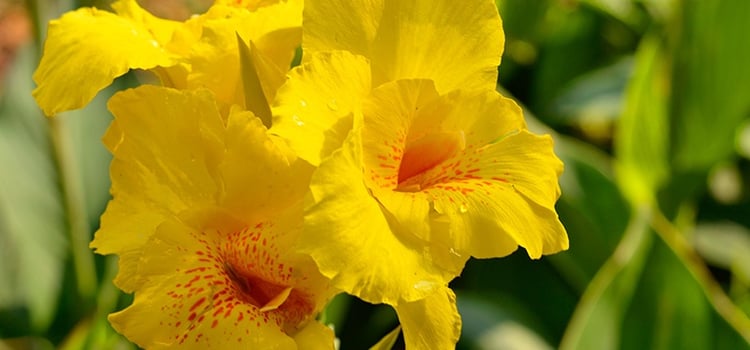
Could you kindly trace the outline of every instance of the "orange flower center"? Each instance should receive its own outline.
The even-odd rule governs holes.
[[[279,254],[273,243],[272,237],[264,237],[264,233],[268,234],[270,223],[256,225],[255,230],[244,230],[230,234],[220,248],[215,258],[219,268],[227,282],[226,284],[237,301],[254,306],[262,312],[272,314],[284,331],[291,332],[301,323],[313,314],[314,303],[308,295],[302,291],[293,288],[292,269],[279,261]]]
[[[426,172],[458,153],[464,150],[466,143],[463,131],[456,132],[436,132],[427,134],[415,140],[408,142],[405,148],[398,172],[398,184],[397,191],[408,192],[414,192],[422,189],[423,180],[423,176]]]

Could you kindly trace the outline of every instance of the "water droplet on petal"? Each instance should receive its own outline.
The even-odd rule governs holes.
[[[452,248],[450,248],[449,251],[451,254],[457,257],[461,257],[461,254],[457,252],[457,251]]]
[[[304,126],[305,124],[298,115],[294,115],[293,114],[292,119],[297,126]]]
[[[305,100],[300,100],[299,102],[300,106],[304,108],[307,107],[307,101]]]
[[[335,99],[333,99],[328,102],[327,107],[332,111],[337,111],[339,108]]]
[[[459,212],[462,213],[462,214],[467,212],[468,210],[467,206],[465,204],[461,204],[459,207]]]
[[[435,288],[435,284],[434,282],[422,280],[414,284],[413,288],[422,291],[429,291]]]

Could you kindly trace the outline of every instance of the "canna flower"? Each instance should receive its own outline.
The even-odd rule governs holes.
[[[135,293],[133,304],[108,318],[115,329],[143,348],[163,348],[173,346],[192,348],[224,348],[333,349],[333,331],[315,320],[316,315],[335,292],[310,257],[296,252],[291,246],[298,238],[302,221],[301,199],[306,191],[310,172],[309,165],[295,159],[267,135],[267,130],[252,113],[235,108],[224,116],[212,93],[204,89],[189,91],[153,86],[144,86],[118,93],[108,102],[115,119],[103,140],[113,155],[111,170],[113,198],[102,217],[101,226],[91,245],[100,254],[118,254],[120,267],[115,283],[122,291]]]
[[[141,8],[135,0],[117,0],[112,6],[114,13],[93,8],[83,8],[64,14],[61,18],[50,22],[42,59],[33,77],[38,87],[32,92],[45,114],[52,115],[68,110],[80,108],[89,103],[97,93],[118,77],[133,69],[149,70],[158,77],[162,85],[179,89],[207,88],[213,91],[217,99],[227,108],[233,104],[244,106],[244,101],[237,36],[246,44],[251,43],[262,64],[258,64],[266,99],[272,100],[276,89],[282,82],[301,39],[301,22],[302,0],[274,1],[218,1],[205,13],[181,22],[157,18]]]
[[[290,72],[287,82],[279,89],[273,108],[275,119],[271,131],[287,139],[300,157],[317,167],[312,177],[299,249],[311,255],[324,275],[331,278],[334,286],[372,303],[387,303],[396,309],[408,348],[448,348],[454,346],[460,333],[460,319],[455,306],[455,297],[446,284],[460,273],[469,257],[486,258],[506,256],[522,246],[533,259],[568,248],[567,236],[553,207],[561,192],[557,181],[563,165],[553,153],[551,137],[533,135],[528,131],[519,106],[493,91],[504,38],[499,17],[492,1],[371,1],[365,6],[342,1],[306,1],[303,64]]]

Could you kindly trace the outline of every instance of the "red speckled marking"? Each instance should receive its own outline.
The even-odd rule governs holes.
[[[175,255],[176,272],[186,277],[164,293],[163,305],[159,308],[164,316],[163,327],[173,327],[175,332],[170,335],[179,344],[190,342],[202,343],[206,349],[218,339],[235,339],[239,342],[264,324],[279,327],[284,331],[296,330],[298,324],[308,319],[314,311],[314,302],[303,290],[293,289],[287,299],[277,309],[264,312],[258,310],[286,288],[295,284],[291,277],[295,269],[280,260],[281,255],[276,246],[272,223],[266,222],[255,225],[251,228],[225,234],[218,232],[199,232],[191,233],[201,247],[193,252],[180,247]]]

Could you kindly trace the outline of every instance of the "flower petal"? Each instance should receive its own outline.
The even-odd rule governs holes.
[[[105,138],[114,157],[110,169],[113,199],[102,217],[102,224],[91,245],[101,254],[122,253],[120,261],[120,276],[129,275],[127,252],[138,248],[145,244],[156,227],[165,220],[191,208],[215,204],[219,188],[213,175],[217,172],[223,149],[220,134],[224,128],[213,97],[208,91],[186,92],[152,86],[144,86],[121,92],[111,98],[108,105],[115,117],[115,122]],[[130,291],[132,287],[119,284],[122,289]]]
[[[215,5],[205,14],[191,20],[186,25],[201,34],[196,36],[187,35],[177,44],[173,44],[172,50],[184,51],[183,60],[189,67],[176,67],[166,71],[171,81],[177,83],[174,87],[182,89],[208,88],[216,94],[218,100],[227,104],[241,104],[244,100],[242,93],[239,52],[237,42],[237,37],[257,43],[258,53],[267,63],[262,73],[264,80],[272,83],[267,88],[267,96],[271,102],[291,63],[296,48],[301,42],[301,20],[302,6],[301,1],[295,0],[266,6],[252,12],[244,8]],[[181,81],[185,82],[185,86],[178,85]],[[182,78],[182,74],[188,75]]]
[[[102,217],[102,224],[91,245],[101,254],[120,253],[120,269],[116,283],[126,291],[133,291],[134,272],[139,260],[137,253],[161,222],[195,208],[220,207],[238,217],[248,220],[267,216],[299,201],[305,192],[312,169],[306,163],[289,158],[287,152],[278,148],[258,119],[248,112],[234,109],[227,118],[226,126],[212,94],[208,90],[184,91],[152,86],[144,86],[116,94],[108,105],[116,118],[104,139],[114,156],[111,169],[113,199]]]
[[[461,318],[457,309],[455,295],[451,289],[445,286],[426,298],[417,301],[401,304],[395,307],[401,324],[407,349],[450,349],[455,347],[461,332]]]
[[[370,72],[367,60],[344,51],[334,51],[315,55],[306,63],[292,70],[289,74],[287,82],[279,89],[273,108],[274,119],[271,131],[287,139],[294,150],[298,153],[299,157],[315,165],[341,145],[351,127],[351,114],[360,112],[362,99],[370,92]]]
[[[304,161],[297,159],[289,159],[287,155],[269,136],[257,117],[246,111],[233,110],[228,117],[224,142],[225,151],[223,160],[219,167],[220,176],[223,181],[223,194],[219,201],[221,207],[242,218],[263,217],[286,208],[301,200],[308,187],[313,168]]]
[[[457,275],[465,262],[466,257],[459,257],[447,268],[437,261],[444,258],[439,254],[450,255],[447,247],[438,247],[419,240],[391,219],[364,185],[359,130],[356,126],[341,148],[324,160],[313,175],[311,186],[311,203],[306,210],[303,232],[300,238],[299,248],[302,252],[309,253],[316,262],[324,275],[331,277],[335,286],[366,301],[373,303],[387,303],[392,305],[425,297]]]
[[[520,108],[513,102],[492,91],[457,91],[441,96],[429,91],[429,85],[407,80],[382,85],[373,91],[364,108],[365,118],[363,134],[366,179],[372,193],[397,222],[409,228],[411,233],[424,240],[452,248],[457,254],[484,257],[504,256],[515,250],[519,244],[525,247],[533,258],[567,248],[567,237],[554,212],[554,204],[560,194],[558,179],[563,164],[554,155],[550,138],[533,136],[527,132]],[[425,162],[422,166],[404,162]]]
[[[406,78],[425,78],[434,80],[439,91],[444,92],[459,88],[467,89],[484,88],[494,89],[504,44],[502,24],[493,0],[470,0],[466,1],[436,0],[405,1],[395,0],[372,0],[362,3],[343,0],[316,0],[306,2],[304,13],[305,29],[302,46],[311,52],[329,50],[347,50],[372,60],[374,87],[388,81]]]
[[[222,348],[295,348],[292,337],[309,322],[314,314],[317,296],[326,299],[331,295],[313,295],[295,285],[297,273],[294,266],[287,265],[287,257],[295,254],[287,248],[277,245],[274,222],[264,222],[243,228],[243,223],[221,215],[211,214],[192,220],[207,227],[190,227],[176,221],[168,221],[162,224],[143,251],[139,268],[143,283],[138,287],[133,305],[109,317],[115,328],[142,347],[147,348],[193,344],[201,348],[213,347]],[[284,292],[284,300],[277,307],[265,310],[261,306],[278,291]],[[314,327],[311,332],[333,344],[333,333]],[[322,282],[320,275],[305,275],[304,279]]]
[[[554,202],[560,194],[556,180],[562,167],[560,161],[552,153],[552,139],[548,136],[535,136],[524,130],[487,147],[474,150],[451,161],[453,173],[436,184],[424,191],[433,198],[435,212],[447,217],[451,223],[446,240],[453,242],[456,250],[481,258],[498,257],[511,253],[517,245],[523,246],[531,258],[538,258],[543,254],[552,254],[568,248],[567,235],[554,210]]]
[[[109,85],[115,78],[124,74],[130,69],[149,69],[158,66],[168,66],[175,63],[175,57],[162,47],[164,43],[159,41],[161,35],[157,36],[144,23],[93,8],[83,8],[66,14],[59,19],[50,22],[42,59],[34,75],[34,81],[38,84],[33,94],[44,113],[50,116],[68,110],[80,108],[89,103],[99,91]],[[151,16],[142,10],[141,17]],[[131,5],[130,10],[134,11]]]

